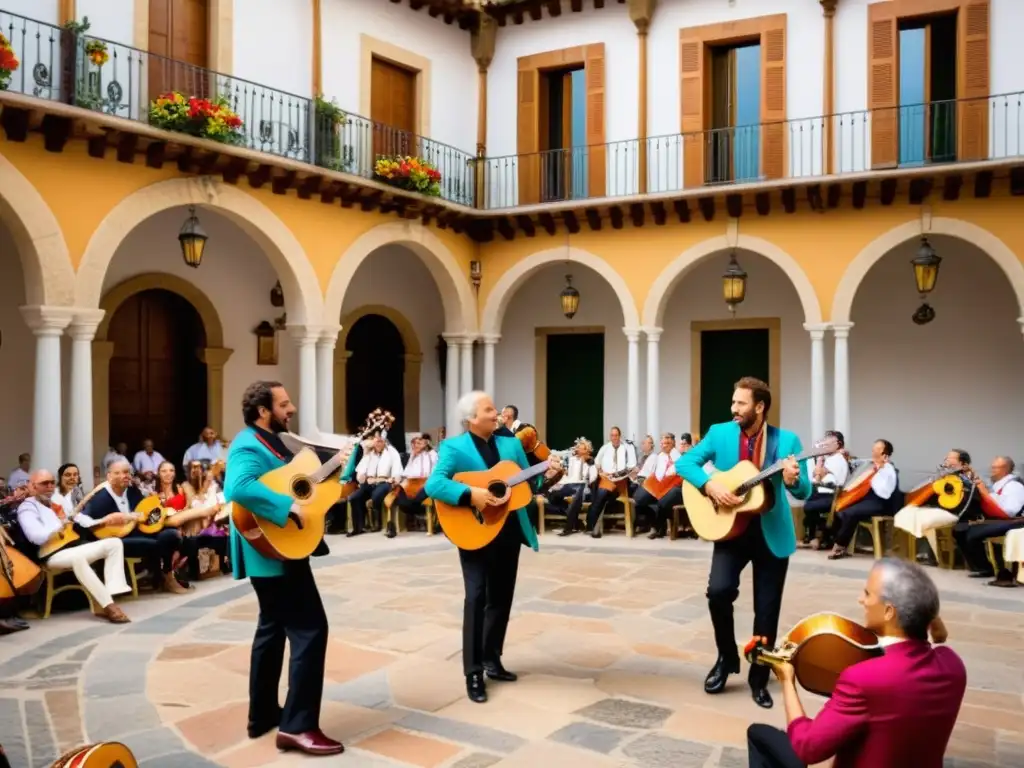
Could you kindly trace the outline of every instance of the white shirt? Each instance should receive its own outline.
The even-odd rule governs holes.
[[[42,546],[56,533],[62,529],[65,524],[52,509],[34,497],[30,497],[21,502],[17,510],[18,524],[27,540],[37,546]],[[89,527],[95,525],[95,521],[82,513],[75,518],[76,523]]]
[[[387,478],[396,482],[401,481],[403,468],[401,462],[401,458],[397,450],[388,444],[380,454],[371,451],[365,452],[356,469],[357,476],[364,476],[368,478]]]
[[[403,472],[404,478],[416,479],[429,477],[437,460],[437,456],[436,451],[432,450],[422,452],[414,456],[411,456]]]
[[[569,484],[590,484],[597,480],[597,467],[592,463],[585,463],[576,456],[570,456],[566,464],[566,470],[553,487],[560,487]]]
[[[196,461],[212,463],[220,459],[224,458],[224,450],[223,445],[218,438],[211,446],[202,441],[192,445],[185,453],[183,459],[183,466],[187,468],[191,462]]]
[[[600,449],[596,458],[595,463],[600,471],[606,474],[616,473],[628,469],[632,469],[637,466],[637,459],[634,447],[623,441],[616,450],[609,441]]]
[[[816,489],[818,493],[831,494],[833,490],[843,487],[847,481],[849,473],[849,465],[844,455],[838,452],[825,457],[823,464],[826,473],[818,484],[831,484],[834,488],[824,488],[820,487]],[[813,475],[813,470],[815,466],[815,459],[808,460],[809,474]]]
[[[127,498],[126,490],[121,495],[117,495],[108,484],[104,490],[114,499],[119,513],[130,514],[132,510],[131,510],[129,502]],[[75,522],[79,522],[81,516],[77,517]]]
[[[1016,475],[1007,475],[992,485],[992,496],[1001,509],[1008,515],[1012,517],[1021,517],[1024,513],[1024,485]]]
[[[160,453],[155,451],[151,455],[141,450],[135,454],[132,464],[135,471],[140,474],[146,472],[156,473],[158,466],[166,460]]]
[[[30,477],[30,473],[17,466],[10,474],[8,481],[8,485],[9,489],[14,490],[28,484]]]
[[[671,452],[667,454],[663,452],[657,454],[653,457],[655,461],[653,473],[656,479],[660,481],[667,476],[676,475],[675,462],[680,456],[678,450],[673,448]]]
[[[638,477],[646,478],[652,474],[655,470],[658,454],[652,453],[646,457],[641,468],[638,473]]]
[[[871,488],[876,495],[881,499],[885,500],[890,498],[894,492],[897,486],[897,477],[895,468],[891,463],[887,462],[871,477]]]

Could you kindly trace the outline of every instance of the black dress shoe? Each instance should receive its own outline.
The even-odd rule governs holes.
[[[772,708],[774,703],[772,697],[765,687],[751,687],[752,700],[760,707],[767,709]]]
[[[720,656],[706,677],[704,685],[705,692],[711,694],[716,694],[723,691],[729,674],[737,673],[741,670],[738,658],[728,660]]]
[[[470,700],[476,703],[485,703],[487,699],[486,685],[482,673],[476,672],[466,676],[467,693]]]
[[[351,538],[356,536],[361,535],[365,532],[362,530],[352,530],[346,533],[346,537],[347,537]]]
[[[504,668],[500,662],[488,662],[483,665],[486,675],[489,679],[502,682],[515,682],[518,678],[517,674],[511,672]]]
[[[557,535],[561,537],[565,537],[573,534],[575,531],[569,528],[563,528]]]
[[[274,729],[277,728],[281,717],[281,710],[279,707],[276,713],[265,719],[261,719],[258,721],[249,720],[247,727],[247,731],[249,739],[257,739]]]

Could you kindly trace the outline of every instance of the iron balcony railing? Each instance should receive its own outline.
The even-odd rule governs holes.
[[[184,96],[223,101],[243,122],[231,144],[372,179],[376,162],[380,156],[414,155],[434,165],[441,174],[440,197],[468,206],[474,205],[474,156],[444,144],[350,113],[324,114],[322,102],[110,41],[0,10],[0,30],[20,64],[6,76],[0,71],[0,89],[67,104],[144,123],[151,123],[151,106],[158,97],[174,90]]]

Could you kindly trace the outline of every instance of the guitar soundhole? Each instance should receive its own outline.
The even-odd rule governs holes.
[[[304,477],[302,478],[296,478],[292,484],[292,495],[299,500],[304,500],[309,498],[312,494],[312,484],[309,479]]]
[[[504,497],[507,491],[507,485],[503,482],[499,481],[495,481],[488,484],[487,490],[494,496],[499,499]]]

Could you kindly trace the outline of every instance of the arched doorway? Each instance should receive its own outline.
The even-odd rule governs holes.
[[[368,413],[379,407],[389,411],[396,417],[388,440],[401,452],[405,452],[405,395],[404,388],[406,348],[400,330],[390,319],[378,314],[367,314],[357,320],[346,335],[345,350],[350,355],[345,369],[346,387],[346,421],[351,429],[358,429],[363,423]]]
[[[164,289],[148,289],[130,296],[118,307],[110,321],[106,338],[114,345],[109,370],[109,435],[112,443],[126,442],[131,454],[140,449],[143,439],[151,438],[164,456],[176,463],[206,424],[208,395],[206,365],[200,360],[200,353],[206,346],[206,335],[201,316],[183,296]]]

